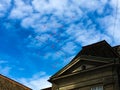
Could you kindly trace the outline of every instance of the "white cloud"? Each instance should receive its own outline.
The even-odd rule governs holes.
[[[34,75],[30,78],[21,78],[17,80],[19,81],[23,84],[29,87],[34,90],[38,90],[48,87],[52,86],[51,85],[47,80],[48,80],[50,76],[46,75],[46,73],[45,72],[42,72],[38,73]]]
[[[25,18],[24,17],[21,23],[21,26],[25,28],[29,28],[30,27],[34,28],[38,26],[38,24],[39,26],[41,21],[41,17],[40,13],[34,14],[33,12],[32,14]]]
[[[28,39],[31,40],[29,44],[28,43],[27,47],[32,48],[30,47],[37,48],[39,47],[39,48],[44,45],[47,44],[47,40],[51,37],[50,36],[49,34],[41,34],[39,35],[39,34],[34,37],[30,36],[32,35],[28,36],[27,40]]]
[[[43,34],[39,36],[36,36],[35,39],[37,39],[39,41],[46,42],[50,36],[48,35],[50,34]]]
[[[75,0],[73,1],[77,4],[75,5],[78,5],[83,8],[86,9],[91,10],[95,10],[99,8],[101,3],[100,4],[98,0],[86,0],[88,1],[84,0]]]
[[[33,0],[32,2],[33,6],[36,11],[41,11],[45,9],[48,9],[48,3],[44,0]],[[41,7],[42,7],[42,8],[41,9]]]
[[[23,0],[15,0],[14,4],[15,2],[15,5],[11,12],[9,17],[11,18],[15,18],[13,19],[18,18],[16,19],[25,18],[23,17],[27,16],[31,14],[33,10],[31,6],[27,4],[25,4]]]
[[[32,3],[35,10],[41,12],[42,13],[47,12],[56,11],[63,12],[66,7],[68,0],[60,1],[62,0],[48,0],[50,1],[42,0],[33,0],[33,2]],[[42,5],[42,9],[41,7]]]
[[[7,13],[7,11],[11,4],[11,0],[0,0],[0,17],[2,17],[6,14],[4,13]]]
[[[64,65],[65,65],[69,63],[75,56],[74,55],[69,57],[64,58],[64,63],[63,61]]]
[[[76,44],[75,46],[74,42],[69,42],[65,44],[62,48],[63,51],[69,54],[74,54],[75,52]]]
[[[8,63],[8,61],[1,59],[0,60],[0,74],[7,75],[9,75],[11,69],[12,68],[8,66],[4,66],[2,65],[7,65]]]
[[[11,68],[7,66],[5,67],[0,66],[0,74],[7,75],[9,75]]]
[[[98,19],[98,23],[99,22],[101,26],[100,27],[104,29],[104,31],[108,36],[111,40],[107,40],[110,41],[112,45],[120,44],[120,33],[119,35],[120,29],[119,31],[120,25],[120,1],[118,0],[118,3],[117,0],[113,1],[115,0],[111,0],[110,3],[113,9],[112,12],[114,12],[110,15],[106,15],[105,17],[101,18]]]
[[[4,64],[8,62],[5,60],[1,60],[0,58],[0,64]]]
[[[54,18],[59,17],[59,19],[64,20],[66,22],[71,22],[71,17],[77,17],[76,19],[82,16],[82,12],[80,8],[77,5],[77,7],[73,4],[67,4],[69,3],[68,0],[65,0],[61,2],[60,0],[51,0],[47,1],[43,0],[33,0],[32,3],[34,9],[40,12],[36,14],[37,13],[33,13],[31,14],[27,17],[23,19],[21,25],[26,28],[27,27],[31,27],[37,29],[35,30],[41,32],[43,28],[42,25],[43,27],[43,23],[47,24],[47,28],[44,30],[49,30],[51,27],[51,29],[55,27],[55,25],[59,23],[58,21],[57,23],[57,19]],[[49,17],[50,19],[48,20],[48,15],[47,17],[43,15],[47,14],[49,13],[50,14],[54,14],[50,17]],[[18,11],[20,10],[15,9]],[[29,11],[28,9],[27,13]],[[22,7],[24,8],[23,5]],[[24,12],[23,15],[24,17]],[[42,9],[41,7],[42,5]]]
[[[22,19],[21,26],[25,28],[29,28],[29,27],[33,28],[35,33],[36,33],[36,36],[29,38],[31,41],[28,45],[28,47],[35,47],[40,48],[43,44],[47,43],[48,37],[53,43],[57,42],[61,49],[58,51],[53,52],[55,53],[54,55],[47,51],[46,58],[51,57],[54,59],[55,56],[59,58],[61,56],[63,56],[67,54],[74,54],[75,50],[75,47],[77,47],[76,42],[82,45],[82,46],[90,44],[104,39],[111,43],[114,41],[116,44],[120,42],[117,41],[120,41],[119,38],[120,35],[115,35],[119,33],[119,19],[117,22],[117,27],[116,25],[117,30],[115,31],[114,32],[114,39],[113,36],[112,31],[115,15],[110,14],[103,17],[98,17],[94,18],[97,20],[94,20],[86,14],[89,12],[93,12],[95,11],[100,15],[107,13],[104,11],[105,5],[110,3],[114,8],[115,10],[115,3],[114,5],[112,1],[108,2],[108,0],[91,0],[93,1],[88,0],[86,3],[86,0],[80,0],[82,1],[76,0],[72,1],[72,3],[68,2],[68,0],[61,1],[59,0],[47,0],[49,1],[43,0],[33,0],[32,3],[32,8],[37,11],[37,13],[33,13]],[[64,22],[65,24],[69,24],[69,26],[67,27],[61,27],[63,29],[65,28],[66,32],[65,30],[60,36],[58,34],[57,37],[51,36],[48,35],[49,32],[54,32],[58,33],[60,26],[62,26],[62,23],[60,22]],[[59,37],[65,37],[68,36],[69,38],[64,40],[59,43],[57,41]],[[99,24],[101,28],[99,28],[98,29],[97,24]],[[70,46],[67,44],[71,42],[72,42],[71,46]],[[76,24],[76,23],[73,22],[79,21],[80,19],[80,22]],[[111,10],[110,8],[107,12],[110,12]],[[56,53],[61,52],[63,53],[58,54]],[[53,14],[49,16],[48,14]],[[21,5],[25,5],[25,2],[24,4]],[[109,19],[109,23],[108,21]]]

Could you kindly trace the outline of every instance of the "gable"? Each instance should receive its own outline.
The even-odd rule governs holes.
[[[99,58],[101,57],[97,58],[89,56],[81,56],[78,61],[78,62],[73,64],[72,66],[67,69],[65,70],[67,71],[65,71],[58,76],[61,76],[71,74],[76,72],[80,72],[84,70],[87,70],[91,68],[95,68],[102,65],[109,63],[111,60],[104,61],[105,60],[107,59],[103,58]],[[101,61],[100,62],[100,60],[101,60]],[[102,60],[103,60],[103,61],[102,61]]]
[[[79,66],[70,73],[72,73],[79,72],[83,70],[89,69],[95,67],[95,65],[83,64]]]
[[[64,72],[60,75],[58,76],[62,76],[70,74],[84,70],[83,68],[85,67],[85,69],[88,69],[90,67],[88,66],[95,67],[95,65],[91,64],[86,63],[88,62],[84,62],[84,60],[80,60],[80,61],[76,63],[71,67]]]
[[[92,68],[96,68],[95,67],[110,63],[112,60],[107,58],[99,57],[84,56],[86,55],[82,56],[81,54],[81,56],[72,61],[67,65],[59,71],[54,75],[51,77],[49,81],[53,78],[55,78],[67,75],[82,71],[83,70],[83,66],[85,66],[85,70]]]

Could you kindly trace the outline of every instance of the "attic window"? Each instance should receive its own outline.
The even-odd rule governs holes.
[[[85,64],[84,66],[83,64],[81,67],[81,70],[85,70],[86,68]]]
[[[82,70],[86,70],[87,69],[86,65],[82,65],[73,71],[71,72],[77,72]]]

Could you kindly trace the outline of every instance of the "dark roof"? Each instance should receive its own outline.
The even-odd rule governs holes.
[[[113,48],[120,56],[120,45],[116,46],[114,46]]]
[[[118,58],[119,56],[117,52],[104,40],[93,44],[82,47],[82,49],[76,56],[73,60],[78,57],[82,55],[94,56],[108,58]]]
[[[40,89],[43,90],[52,90],[52,87],[47,87],[49,88]]]

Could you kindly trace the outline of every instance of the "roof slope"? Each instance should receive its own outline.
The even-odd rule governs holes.
[[[111,58],[115,58],[119,57],[119,55],[108,43],[104,40],[93,44],[82,47],[82,50],[77,54],[75,58],[79,57],[81,55],[96,56],[98,57]]]

